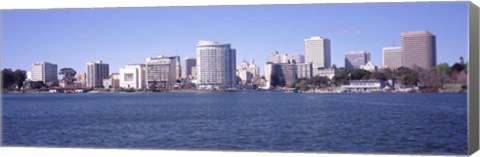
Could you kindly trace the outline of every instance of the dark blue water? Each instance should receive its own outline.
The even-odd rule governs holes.
[[[126,148],[212,150],[283,151],[316,152],[382,153],[449,154],[467,154],[467,94],[426,94],[396,93],[360,94],[309,94],[250,92],[230,92],[228,93],[160,93],[92,94],[4,94],[2,110],[2,144],[12,146],[92,147],[113,148]]]

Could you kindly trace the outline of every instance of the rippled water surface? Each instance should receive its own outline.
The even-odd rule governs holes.
[[[2,144],[12,146],[88,147],[207,150],[282,151],[311,152],[392,153],[467,154],[467,94],[422,94],[400,93],[356,94],[310,94],[251,92],[229,92],[227,93],[155,93],[59,94],[2,94]]]

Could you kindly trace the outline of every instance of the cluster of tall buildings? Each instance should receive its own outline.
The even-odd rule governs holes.
[[[289,85],[299,78],[309,78],[313,76],[323,76],[332,79],[335,74],[335,68],[331,68],[331,59],[330,40],[327,38],[317,36],[304,40],[304,61],[294,62],[286,55],[282,55],[277,52],[272,53],[268,56],[268,60],[265,69],[265,77],[270,83],[272,76],[279,77]],[[436,40],[435,35],[427,31],[416,31],[412,32],[403,32],[400,34],[401,38],[401,47],[387,47],[383,48],[383,68],[388,68],[395,69],[401,67],[406,67],[411,68],[418,67],[426,69],[430,69],[436,65]],[[372,72],[376,71],[378,67],[374,65],[371,59],[371,53],[367,51],[352,51],[345,54],[345,68],[352,68],[368,70]]]
[[[259,69],[252,58],[249,63],[244,59],[237,69],[236,60],[236,50],[229,44],[210,41],[199,41],[196,47],[196,58],[186,58],[181,61],[180,56],[159,56],[146,58],[145,64],[128,64],[119,69],[119,73],[110,73],[109,64],[101,61],[97,61],[86,63],[86,73],[77,74],[77,84],[81,84],[86,87],[99,88],[118,88],[137,89],[160,88],[174,88],[180,80],[195,84],[198,89],[234,89],[239,85],[248,85],[257,84],[262,78],[266,86],[270,85],[273,76],[280,78],[287,84],[291,84],[300,78],[310,78],[314,76],[324,76],[332,79],[335,74],[335,68],[332,69],[330,39],[318,36],[304,39],[304,54],[282,54],[277,51],[270,53],[267,57],[264,79],[260,75]],[[383,67],[388,68],[411,67],[418,67],[429,69],[436,65],[436,45],[435,36],[427,31],[401,32],[401,47],[383,47]],[[31,80],[36,81],[42,81],[46,83],[57,81],[58,71],[57,65],[47,62],[37,62],[32,65]],[[378,70],[371,60],[371,54],[367,51],[353,51],[345,54],[345,68],[358,68],[373,71]]]

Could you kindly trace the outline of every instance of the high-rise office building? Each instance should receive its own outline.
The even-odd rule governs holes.
[[[236,50],[232,48],[230,44],[226,44],[217,42],[207,41],[199,41],[197,47],[196,51],[197,57],[197,87],[200,89],[230,89],[235,88],[236,84]]]
[[[182,77],[185,78],[189,77],[193,77],[192,73],[192,69],[195,68],[196,64],[196,58],[185,58],[182,63]]]
[[[318,37],[312,37],[309,39],[305,39],[304,41],[305,57],[305,62],[308,63],[312,63],[314,68],[329,68],[331,65],[330,41],[329,39],[320,37],[316,36]]]
[[[384,48],[383,49],[383,66],[387,68],[395,69],[401,67],[402,65],[402,54],[401,47],[386,47]]]
[[[175,57],[159,56],[157,57],[151,57],[146,59],[146,72],[147,88],[161,88],[168,89],[173,88],[176,81],[177,60]]]
[[[267,62],[276,63],[283,63],[283,55],[281,54],[277,51],[270,53],[267,58]]]
[[[365,65],[371,59],[370,57],[370,53],[366,51],[356,51],[358,52],[354,52],[346,53],[345,56],[345,67],[348,68],[360,68],[360,66]]]
[[[119,69],[119,81],[120,79],[119,85],[121,88],[130,89],[130,88],[137,89],[145,89],[147,88],[146,77],[146,68],[145,64],[129,64]]]
[[[292,54],[290,55],[286,55],[287,60],[290,61],[294,61],[296,63],[304,63],[305,61],[305,57],[303,55],[299,54]]]
[[[41,61],[43,62],[37,62],[32,65],[31,77],[32,81],[41,81],[45,83],[49,83],[52,82],[57,81],[58,77],[58,71],[57,64],[53,64],[48,62]]]
[[[103,86],[103,79],[108,79],[109,77],[109,64],[103,62],[99,60],[98,61],[92,62],[87,63],[87,87],[99,88]]]
[[[430,69],[436,65],[436,36],[431,33],[427,31],[416,31],[412,32],[402,32],[401,35],[402,62],[402,66],[411,68],[414,67],[418,67],[426,69]]]

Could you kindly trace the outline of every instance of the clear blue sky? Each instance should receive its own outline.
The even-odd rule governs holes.
[[[382,66],[382,48],[400,44],[400,33],[405,31],[428,30],[437,36],[437,63],[447,62],[451,65],[459,60],[460,55],[468,61],[468,2],[443,2],[439,3],[387,3],[351,4],[284,5],[199,7],[122,8],[98,9],[15,10],[2,11],[1,58],[1,68],[23,69],[30,72],[32,63],[39,61],[47,61],[58,64],[59,68],[72,67],[78,72],[85,72],[87,61],[102,60],[110,64],[110,72],[116,72],[125,64],[144,63],[146,57],[162,55],[178,55],[182,57],[196,57],[195,49],[198,40],[209,40],[230,43],[237,51],[237,64],[243,59],[254,58],[262,73],[267,56],[272,51],[291,54],[297,53],[304,54],[303,40],[312,36],[321,36],[331,39],[332,64],[344,66],[344,56],[345,52],[364,50],[371,52],[373,63]]]

